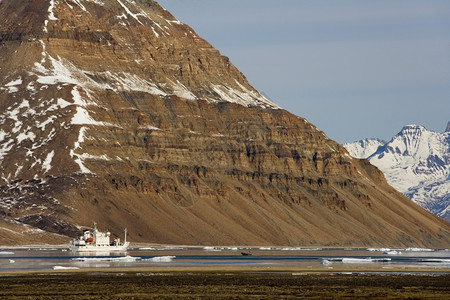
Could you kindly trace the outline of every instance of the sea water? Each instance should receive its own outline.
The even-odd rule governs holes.
[[[450,250],[411,249],[346,249],[271,247],[248,248],[232,247],[174,247],[160,247],[132,248],[123,253],[76,253],[63,248],[9,248],[0,249],[0,272],[17,271],[35,271],[56,270],[126,268],[124,269],[161,267],[185,267],[194,268],[198,267],[233,266],[250,266],[260,270],[274,270],[288,268],[329,270],[335,268],[363,268],[368,266],[372,269],[386,270],[394,269],[407,271],[412,268],[427,270],[432,269],[439,272],[450,273]]]

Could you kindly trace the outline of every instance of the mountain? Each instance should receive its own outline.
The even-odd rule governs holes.
[[[419,125],[412,125],[406,126],[390,141],[380,146],[374,152],[372,147],[360,147],[361,142],[349,143],[344,145],[354,157],[367,158],[374,165],[382,170],[390,184],[418,204],[437,215],[450,221],[450,121],[445,133],[441,133],[430,131]],[[365,142],[364,145],[376,144],[380,141]]]
[[[367,158],[378,150],[379,147],[384,145],[387,143],[386,142],[380,139],[372,138],[374,139],[364,139],[356,142],[348,143],[347,143],[343,145],[349,152],[352,156],[358,158],[362,159],[363,158]]]
[[[450,225],[415,204],[387,184],[382,173],[366,161],[352,158],[345,149],[307,121],[280,108],[253,88],[242,73],[217,50],[152,0],[3,0],[0,4],[0,215],[0,244],[35,243],[61,243],[78,234],[79,229],[96,221],[100,227],[119,235],[126,226],[130,241],[192,245],[403,246],[448,248],[450,244]]]

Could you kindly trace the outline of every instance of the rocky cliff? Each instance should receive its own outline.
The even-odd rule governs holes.
[[[130,241],[141,242],[214,245],[379,246],[405,246],[450,247],[450,224],[419,207],[387,184],[382,173],[366,161],[352,158],[344,148],[328,138],[307,121],[280,108],[251,87],[246,78],[229,61],[185,24],[181,23],[155,2],[139,0],[3,0],[0,4],[0,183],[0,244],[35,242],[62,242],[93,221],[117,234],[125,227],[129,228]]]

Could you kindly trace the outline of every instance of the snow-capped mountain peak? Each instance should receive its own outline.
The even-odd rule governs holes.
[[[442,133],[431,131],[420,125],[407,125],[388,142],[379,146],[374,152],[372,144],[376,144],[379,140],[365,140],[353,143],[343,144],[353,157],[366,158],[383,172],[391,185],[417,203],[438,215],[449,218],[450,192],[450,133],[448,124],[446,132]]]
[[[360,158],[366,158],[368,157],[377,151],[379,147],[384,145],[386,142],[380,139],[372,138],[374,139],[365,139],[355,142],[351,143],[347,143],[343,145],[350,153],[353,157]]]

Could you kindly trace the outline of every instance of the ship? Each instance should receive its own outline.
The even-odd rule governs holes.
[[[120,238],[116,238],[111,241],[111,236],[110,232],[102,232],[98,230],[95,222],[94,222],[92,231],[88,229],[83,231],[83,235],[76,239],[72,239],[69,244],[69,250],[76,252],[123,252],[127,251],[129,244],[126,239],[127,239],[127,229],[124,229],[124,241],[121,243]]]

